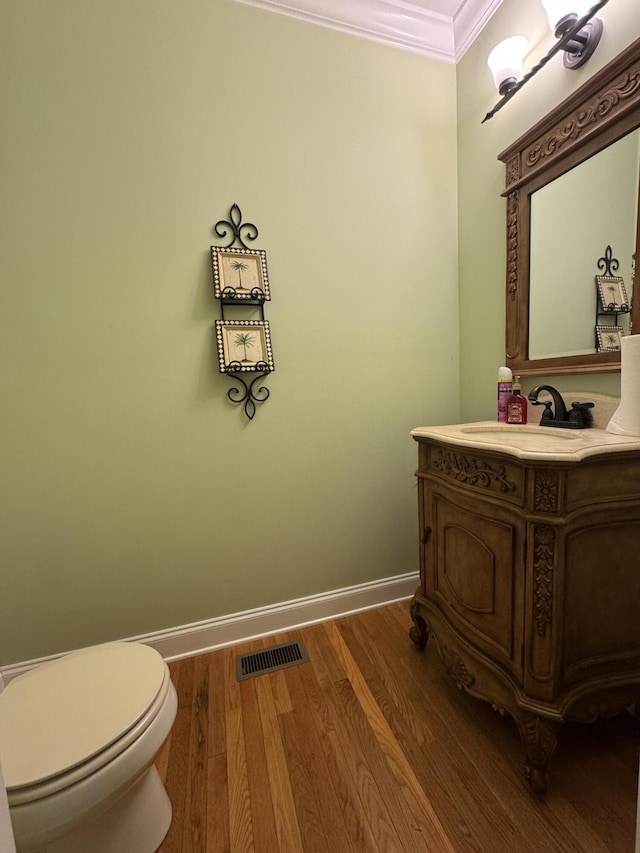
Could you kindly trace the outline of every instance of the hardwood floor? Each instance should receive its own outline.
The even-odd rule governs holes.
[[[376,853],[486,851],[490,853],[577,853],[630,853],[634,850],[639,741],[637,725],[629,714],[589,725],[567,724],[561,729],[551,768],[549,791],[542,800],[531,793],[521,774],[523,752],[514,722],[495,713],[488,704],[457,690],[445,674],[433,644],[419,653],[407,637],[411,622],[406,602],[174,663],[169,665],[180,702],[172,733],[156,763],[173,803],[174,820],[160,853],[299,853]],[[235,655],[300,639],[306,646],[309,662],[240,682],[235,677]]]

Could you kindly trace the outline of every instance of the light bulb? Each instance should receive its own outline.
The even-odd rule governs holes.
[[[508,38],[496,46],[491,52],[487,61],[488,65],[491,70],[496,87],[502,96],[513,88],[522,75],[523,60],[527,53],[529,44],[527,38],[521,35]]]
[[[590,0],[540,0],[547,14],[550,28],[557,35],[558,24],[568,18],[575,22],[587,12],[591,6]]]

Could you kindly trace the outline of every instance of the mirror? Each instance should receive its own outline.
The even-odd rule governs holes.
[[[634,259],[640,243],[639,199],[640,127],[640,38],[499,156],[506,165],[507,253],[506,364],[520,375],[543,374],[601,373],[620,371],[620,351],[598,352],[596,348],[597,276],[606,274],[597,264],[609,247],[621,266],[612,274],[622,277],[632,304],[632,314],[606,319],[629,331],[640,333],[640,274],[636,288],[636,300],[632,296]]]
[[[596,325],[612,325],[626,335],[630,333],[630,313],[602,314],[594,275],[604,275],[607,260],[601,261],[610,245],[612,258],[619,262],[614,274],[622,278],[626,291],[631,287],[636,238],[640,155],[640,129],[630,133],[535,192],[531,196],[530,282],[529,293],[529,359],[535,359],[597,353]]]

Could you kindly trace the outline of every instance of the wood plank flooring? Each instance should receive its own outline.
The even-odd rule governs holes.
[[[457,690],[447,677],[432,644],[419,653],[407,636],[411,625],[408,603],[402,603],[170,664],[180,704],[172,732],[156,763],[173,803],[174,819],[159,853],[421,853],[478,853],[634,853],[639,740],[638,726],[629,714],[589,725],[565,724],[551,763],[550,789],[542,800],[531,793],[522,776],[523,752],[514,722],[493,712],[490,705]],[[310,661],[238,683],[235,674],[235,656],[296,639],[305,643]]]

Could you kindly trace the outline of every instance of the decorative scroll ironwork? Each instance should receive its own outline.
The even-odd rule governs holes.
[[[604,275],[608,277],[613,277],[616,271],[619,267],[619,260],[613,257],[612,249],[611,245],[607,245],[604,256],[598,259],[597,265],[599,269],[604,271]]]
[[[255,386],[274,371],[268,322],[264,318],[264,301],[270,299],[265,251],[249,249],[246,242],[255,240],[259,233],[257,227],[252,223],[242,221],[242,212],[236,203],[229,208],[229,220],[219,220],[213,228],[217,236],[229,240],[227,245],[219,248],[211,247],[215,297],[221,301],[222,320],[216,320],[216,331],[220,372],[226,374],[238,383],[227,391],[227,398],[234,404],[244,404],[244,412],[251,421],[256,413],[256,404],[265,402],[270,396],[270,390],[264,385]],[[253,286],[250,291],[241,294],[234,287],[224,283],[218,261],[218,253],[238,253],[240,258],[244,249],[244,259],[258,257],[263,287]],[[228,353],[222,327],[234,326],[238,328],[259,326],[263,330],[264,346],[260,356],[266,356],[267,362],[261,358],[249,364],[244,364],[237,360],[226,361]],[[225,320],[224,303],[242,307],[259,307],[261,316],[261,321],[249,320],[245,322]],[[248,372],[255,374],[250,380],[242,376]],[[239,259],[237,269],[241,268]],[[237,243],[239,247],[232,248]]]
[[[607,245],[604,256],[598,259],[597,263],[598,269],[604,273],[596,276],[596,282],[598,294],[595,321],[595,344],[598,352],[615,351],[621,349],[621,339],[624,332],[623,327],[617,325],[619,315],[629,314],[631,307],[622,278],[615,275],[620,265],[619,260],[614,257],[611,245]],[[602,317],[607,317],[607,322],[603,324]]]
[[[234,386],[227,393],[228,399],[232,402],[237,404],[244,403],[244,410],[247,417],[252,420],[256,412],[256,403],[261,403],[266,401],[270,395],[269,389],[265,386],[261,386],[254,391],[254,385],[272,372],[266,362],[257,362],[255,366],[257,373],[250,382],[245,381],[241,372],[242,368],[240,362],[234,361],[226,365],[225,373],[241,384],[245,390]]]
[[[262,305],[265,300],[265,293],[260,287],[253,287],[248,295],[242,293],[242,301],[246,304],[251,304],[254,302],[258,305]],[[228,286],[221,291],[221,297],[225,300],[231,301],[236,300],[238,304],[242,304],[235,288]]]
[[[253,223],[242,223],[242,214],[238,205],[234,203],[231,207],[229,213],[229,220],[219,220],[215,226],[215,233],[220,237],[224,239],[228,237],[231,231],[231,240],[225,248],[230,248],[237,242],[246,250],[248,247],[244,240],[254,241],[258,235],[258,229]]]

